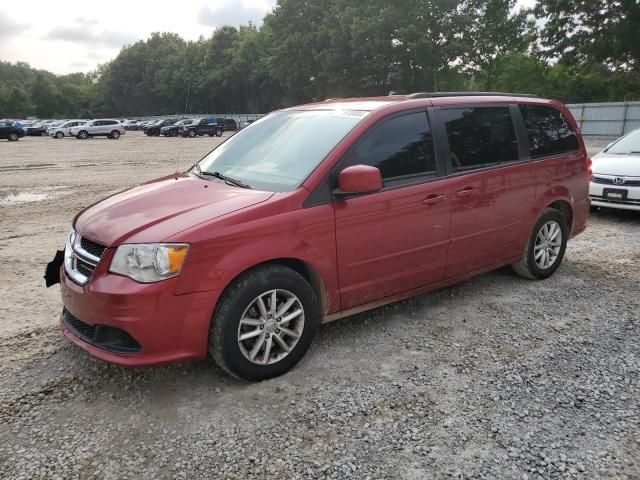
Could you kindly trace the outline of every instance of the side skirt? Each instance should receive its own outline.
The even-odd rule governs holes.
[[[452,278],[448,279],[416,289],[411,290],[346,310],[337,312],[324,316],[321,323],[326,324],[350,316],[403,300],[422,294],[449,286],[479,275],[517,262],[521,258],[518,256],[505,261],[502,261],[493,265],[480,269]]]

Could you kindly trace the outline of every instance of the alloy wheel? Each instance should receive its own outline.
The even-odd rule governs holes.
[[[295,347],[302,335],[305,321],[304,309],[301,302],[296,295],[286,290],[274,289],[263,293],[256,297],[245,310],[239,322],[237,337],[239,348],[246,359],[255,364],[266,365],[277,363],[287,356]]]
[[[557,260],[559,256],[562,244],[562,230],[558,222],[554,221],[549,221],[542,226],[537,235],[534,247],[534,257],[536,264],[540,269],[545,270],[553,266]]]

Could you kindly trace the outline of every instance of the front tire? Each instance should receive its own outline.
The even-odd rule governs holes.
[[[563,259],[569,234],[569,229],[565,218],[560,211],[547,207],[536,223],[523,253],[522,260],[512,265],[513,270],[522,277],[530,279],[544,279],[550,277],[559,267]]]
[[[8,136],[8,140],[11,141],[17,141],[19,138],[17,134],[15,133],[10,133]]]
[[[294,367],[306,352],[314,337],[320,320],[320,307],[313,288],[300,274],[288,268],[277,265],[263,265],[255,268],[243,274],[226,289],[219,301],[212,319],[209,336],[209,352],[219,366],[232,375],[249,380],[262,380],[279,376]]]
[[[58,131],[57,133],[56,131],[55,138],[58,139],[62,139],[64,137],[64,133],[60,131]]]
[[[196,132],[194,130],[190,130],[188,133],[188,137],[190,138],[194,138],[196,136]]]
[[[120,133],[118,130],[113,130],[110,135],[110,138],[113,139],[117,140],[119,139],[121,134]]]

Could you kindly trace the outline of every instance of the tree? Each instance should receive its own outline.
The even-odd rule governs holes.
[[[629,71],[640,67],[640,42],[637,35],[640,30],[640,3],[636,0],[540,0],[535,9],[535,15],[544,25],[540,32],[540,38],[546,58],[561,58],[568,62],[583,65],[601,64],[612,70],[620,69]]]
[[[498,58],[504,63],[506,58],[523,59],[512,55],[525,52],[531,44],[533,32],[533,22],[527,18],[529,12],[525,10],[513,13],[516,4],[515,0],[467,0],[461,4],[461,23],[457,40],[460,55],[462,70],[470,74],[480,76],[482,86],[487,90],[497,90],[495,78]]]

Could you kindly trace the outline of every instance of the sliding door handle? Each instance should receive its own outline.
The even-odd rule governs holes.
[[[422,200],[422,204],[427,205],[434,205],[443,202],[447,199],[447,196],[443,194],[433,194],[426,197],[426,198]]]
[[[462,190],[456,192],[456,196],[463,198],[469,197],[473,195],[478,191],[475,187],[467,187]]]

